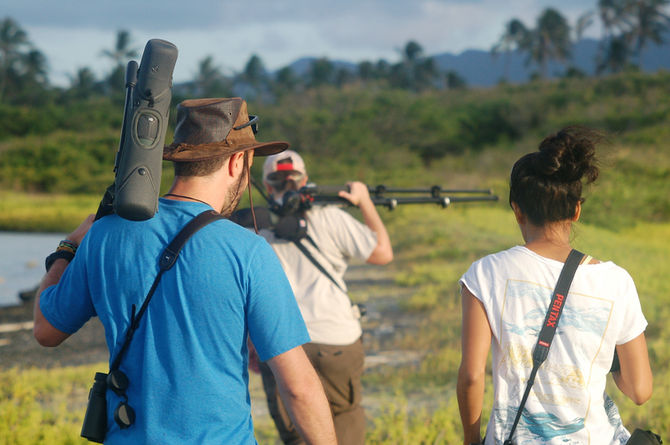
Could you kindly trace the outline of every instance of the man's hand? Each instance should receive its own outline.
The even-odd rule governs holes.
[[[338,192],[338,196],[349,201],[360,209],[365,223],[377,236],[377,246],[366,261],[371,264],[383,265],[389,263],[393,258],[393,252],[390,240],[386,229],[380,217],[370,196],[368,188],[364,183],[355,181],[357,182],[348,182],[349,192],[343,191]]]
[[[347,185],[349,188],[349,192],[344,191],[340,191],[338,194],[339,197],[346,199],[350,202],[355,206],[359,207],[363,203],[371,200],[367,186],[361,182],[356,181],[347,183]]]
[[[83,222],[69,235],[68,234],[67,240],[71,241],[77,244],[77,246],[81,244],[81,242],[88,231],[92,225],[94,221],[95,215],[90,213]]]

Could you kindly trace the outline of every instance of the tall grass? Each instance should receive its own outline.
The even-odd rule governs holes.
[[[418,364],[378,367],[364,375],[364,401],[368,414],[368,444],[451,444],[460,441],[460,426],[455,391],[456,374],[460,359],[460,301],[456,282],[472,261],[488,253],[523,242],[511,212],[501,206],[481,204],[457,206],[446,210],[430,207],[414,208],[402,207],[393,212],[383,214],[394,242],[396,261],[384,272],[396,282],[389,288],[378,288],[369,298],[380,298],[396,288],[405,289],[410,296],[400,304],[405,312],[417,316],[417,326],[394,341],[393,348],[420,351],[422,359]],[[576,247],[602,260],[612,260],[628,270],[636,282],[644,312],[649,322],[647,334],[655,382],[654,395],[648,403],[639,408],[629,401],[610,383],[609,391],[619,406],[623,421],[630,427],[639,426],[666,433],[670,430],[668,398],[670,394],[670,334],[663,321],[670,315],[670,286],[666,278],[670,265],[670,223],[640,223],[632,227],[615,231],[588,224],[578,224],[573,240]],[[0,371],[0,439],[0,444],[24,444],[43,443],[47,436],[52,444],[80,443],[78,436],[90,380],[100,365],[46,370],[37,369]],[[276,435],[267,419],[260,419],[257,436],[261,444],[276,444]],[[488,417],[487,407],[491,406],[490,380],[487,390],[483,423]],[[255,403],[265,404],[259,390],[251,393]]]
[[[396,284],[412,289],[412,296],[401,304],[408,311],[421,314],[421,322],[416,330],[398,341],[398,349],[425,351],[424,359],[418,366],[401,369],[385,368],[366,375],[366,388],[373,393],[383,392],[390,387],[402,397],[411,399],[426,393],[437,395],[442,400],[433,411],[424,412],[420,409],[408,410],[402,404],[394,411],[391,407],[398,402],[389,403],[389,412],[382,410],[380,416],[395,425],[381,425],[378,419],[374,424],[384,430],[388,427],[409,434],[416,425],[422,425],[422,440],[417,442],[404,442],[395,436],[379,436],[380,432],[373,432],[371,437],[381,437],[379,443],[458,443],[460,428],[458,413],[454,411],[456,374],[460,359],[460,299],[456,282],[472,261],[484,255],[523,242],[510,210],[479,206],[475,208],[454,208],[444,212],[428,209],[420,211],[421,215],[412,215],[410,209],[400,209],[390,227],[392,237],[403,236],[403,241],[396,249],[396,260],[393,266]],[[628,270],[635,280],[643,309],[649,325],[646,332],[655,385],[653,398],[641,408],[629,400],[610,382],[609,391],[618,405],[625,424],[631,427],[643,427],[666,433],[670,430],[668,395],[670,387],[670,334],[664,322],[670,314],[670,284],[666,278],[670,267],[670,224],[641,222],[624,228],[613,230],[589,224],[578,224],[574,232],[574,246],[602,260],[611,260]],[[434,418],[446,412],[452,413],[438,425],[434,425]],[[432,441],[441,430],[447,435],[437,442]],[[587,203],[584,213],[589,211]]]
[[[599,149],[603,171],[593,190],[588,190],[581,221],[574,231],[574,246],[602,260],[612,260],[629,271],[634,278],[648,323],[647,337],[655,384],[653,398],[641,408],[632,404],[610,382],[609,391],[617,403],[626,426],[651,428],[667,436],[670,429],[670,333],[664,321],[670,318],[670,144],[669,74],[637,75],[512,86],[466,92],[417,95],[391,91],[316,92],[287,99],[281,104],[252,104],[267,123],[259,140],[287,139],[304,154],[311,180],[326,186],[352,180],[403,187],[439,185],[457,188],[492,188],[501,198],[498,203],[455,204],[443,210],[435,206],[401,207],[392,212],[379,209],[392,238],[396,260],[382,271],[385,284],[369,287],[358,299],[396,298],[400,312],[416,322],[415,326],[393,340],[392,349],[418,351],[422,360],[408,365],[377,367],[364,375],[365,403],[368,414],[368,444],[451,444],[460,442],[460,425],[455,394],[456,373],[460,359],[460,302],[457,280],[473,261],[488,254],[523,242],[507,202],[507,178],[513,162],[524,153],[535,150],[541,138],[567,124],[582,124],[608,131],[612,143]],[[77,181],[62,175],[71,170],[42,170],[57,153],[57,147],[43,147],[43,157],[29,157],[26,166],[3,164],[3,160],[22,160],[17,153],[39,143],[39,137],[27,141],[15,139],[0,143],[0,164],[7,177],[0,177],[0,230],[71,231],[88,213],[94,213],[110,176],[110,165],[90,170],[103,176],[87,174],[81,191]],[[0,370],[0,444],[49,443],[59,444],[79,443],[78,433],[93,366],[53,370]],[[514,112],[497,116],[514,123],[520,131],[502,135],[482,133],[493,130],[486,119],[475,119],[482,107],[506,111],[508,101]],[[86,140],[109,145],[96,155],[101,161],[113,153],[117,131],[105,130],[100,137],[89,136]],[[24,183],[85,194],[40,195],[8,190],[33,190],[15,185]],[[478,127],[482,137],[458,146],[459,122]],[[269,422],[260,422],[257,436],[261,444],[275,444],[277,436]],[[445,158],[427,159],[420,156],[438,147],[451,149]],[[485,425],[492,396],[488,384],[483,421]],[[165,191],[171,179],[171,169],[166,166],[161,189]],[[252,173],[259,178],[262,159],[255,162]],[[68,143],[68,150],[78,149],[75,138]],[[294,109],[298,115],[287,115],[286,108]],[[24,181],[24,170],[35,176]],[[256,192],[254,203],[263,202]],[[62,143],[70,140],[61,134]]]
[[[6,369],[0,372],[0,445],[17,445],[60,444],[65,445],[89,443],[79,437],[80,430],[84,415],[88,391],[93,374],[102,364],[85,366],[57,368],[46,370],[34,368],[28,369]]]

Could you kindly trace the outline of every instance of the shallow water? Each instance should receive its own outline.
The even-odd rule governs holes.
[[[56,249],[60,240],[64,238],[65,234],[47,233],[0,232],[0,306],[15,305],[20,303],[18,292],[28,290],[36,287],[45,273],[44,264],[45,257]]]

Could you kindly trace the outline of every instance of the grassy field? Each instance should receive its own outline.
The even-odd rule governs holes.
[[[626,400],[610,382],[609,392],[617,403],[626,426],[650,428],[670,438],[670,332],[664,323],[670,316],[670,132],[669,73],[650,76],[637,75],[503,87],[487,90],[412,96],[399,92],[321,92],[289,99],[289,104],[255,106],[267,121],[261,140],[287,139],[303,153],[312,179],[322,185],[340,184],[349,179],[401,187],[438,185],[454,188],[491,188],[502,198],[496,203],[456,204],[444,210],[432,205],[379,210],[392,238],[396,258],[390,266],[372,270],[368,284],[351,286],[353,299],[386,308],[387,322],[402,327],[382,348],[415,353],[420,360],[399,365],[378,365],[364,375],[365,403],[368,414],[368,444],[451,444],[460,442],[460,425],[455,394],[456,375],[460,359],[460,299],[456,282],[474,259],[523,242],[507,202],[507,176],[514,161],[523,154],[535,150],[542,137],[568,124],[580,123],[607,131],[611,143],[598,148],[603,172],[593,188],[587,190],[582,219],[574,231],[574,246],[602,260],[611,260],[628,270],[635,281],[648,323],[647,336],[654,377],[654,396],[641,408]],[[117,129],[108,129],[97,135],[83,135],[81,141],[92,146],[107,144],[88,158],[81,159],[80,141],[61,133],[54,143],[41,145],[33,157],[21,154],[42,140],[37,136],[0,141],[0,230],[70,232],[88,213],[94,213],[105,185],[111,181],[111,166]],[[83,443],[78,436],[90,379],[99,365],[56,369],[0,369],[0,444]],[[460,128],[475,125],[486,136],[486,125],[475,118],[493,109],[506,110],[507,105],[514,107],[506,116],[520,133],[489,140],[470,140],[465,148],[457,146]],[[443,140],[457,145],[447,156],[426,161],[418,153]],[[257,425],[260,444],[275,444],[276,436],[267,418]],[[102,162],[81,179],[74,177],[94,157]],[[171,180],[170,168],[165,166],[161,190],[165,191]],[[69,168],[43,172],[52,159]],[[483,424],[487,420],[491,399],[490,384],[487,389]],[[286,117],[285,108],[295,109],[297,116]],[[261,161],[252,170],[258,178]],[[257,192],[253,202],[263,203]]]
[[[366,373],[364,379],[366,404],[369,420],[368,444],[450,444],[459,441],[460,428],[455,392],[456,374],[460,358],[460,303],[456,282],[472,261],[492,251],[522,242],[510,211],[503,204],[457,205],[444,211],[434,207],[404,207],[393,212],[381,211],[395,243],[396,261],[382,272],[391,285],[354,288],[352,298],[370,303],[396,293],[410,296],[397,302],[402,311],[419,322],[386,346],[402,351],[418,351],[422,358],[419,363],[400,366],[379,366]],[[612,260],[629,270],[636,282],[644,311],[650,323],[647,333],[655,380],[654,396],[646,405],[638,407],[628,401],[611,385],[610,391],[627,425],[644,427],[668,434],[670,408],[666,401],[670,393],[670,351],[667,346],[670,336],[662,321],[670,315],[670,287],[666,278],[670,264],[670,223],[640,223],[633,226],[615,231],[588,224],[579,224],[575,231],[575,246],[603,260]],[[34,369],[6,369],[0,372],[0,444],[29,444],[44,443],[46,437],[53,444],[80,443],[78,436],[88,386],[95,370],[104,369],[104,364],[48,370]],[[260,443],[274,444],[276,435],[267,420],[259,425],[258,436]]]

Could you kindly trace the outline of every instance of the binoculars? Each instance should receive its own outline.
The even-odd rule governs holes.
[[[129,428],[135,421],[135,414],[134,410],[128,403],[125,392],[128,387],[129,383],[127,376],[121,371],[117,369],[106,373],[96,372],[94,379],[94,383],[89,393],[89,397],[85,416],[80,435],[92,442],[103,443],[107,432],[107,410],[106,391],[108,387],[124,399],[118,405],[114,412],[114,420],[121,429]]]

